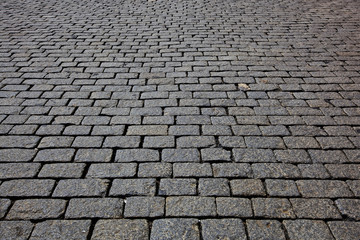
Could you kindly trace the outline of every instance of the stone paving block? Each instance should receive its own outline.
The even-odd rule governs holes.
[[[274,153],[276,158],[279,162],[288,163],[311,163],[311,160],[305,150],[291,149],[287,149],[289,150],[274,150]]]
[[[5,219],[12,220],[25,220],[34,219],[38,220],[42,219],[57,218],[61,216],[65,211],[66,204],[67,200],[53,199],[28,199],[24,200],[17,200],[15,201]]]
[[[232,135],[232,134],[231,130],[229,126],[217,125],[203,125],[202,128],[202,134],[205,135],[221,136]]]
[[[125,206],[124,217],[160,217],[164,215],[165,198],[161,197],[128,197],[130,198],[126,198],[126,202]]]
[[[34,149],[0,149],[0,162],[27,162],[33,159],[37,151]]]
[[[31,235],[30,239],[33,240],[86,240],[90,229],[91,221],[89,220],[49,220],[43,222],[37,223]]]
[[[285,220],[283,223],[288,233],[290,239],[298,240],[302,239],[321,240],[332,240],[334,239],[330,232],[330,231],[328,227],[325,223],[326,222],[315,220]]]
[[[349,180],[345,182],[347,183],[347,184],[356,197],[359,197],[360,195],[360,180]]]
[[[38,175],[39,178],[80,178],[86,166],[86,164],[80,163],[57,163],[53,164],[45,164],[41,169],[41,170]]]
[[[245,142],[248,148],[266,148],[277,149],[281,149],[285,148],[285,146],[283,140],[279,137],[256,137],[250,136],[252,137],[245,137]]]
[[[55,148],[66,147],[70,147],[74,139],[74,137],[62,136],[49,136],[47,137],[43,137],[40,142],[38,146],[38,148]]]
[[[211,197],[186,196],[186,197],[180,196],[182,197],[166,197],[166,216],[176,216],[181,217],[192,216],[197,217],[204,216],[208,217],[217,215],[216,214],[215,198]]]
[[[233,219],[229,218],[231,219],[211,219],[201,220],[202,234],[203,239],[209,240],[216,239],[233,239],[246,240],[247,238],[245,229],[243,223],[240,219]]]
[[[242,149],[235,148],[233,151],[235,162],[275,162],[278,160],[276,160],[272,150],[268,149]]]
[[[99,147],[101,147],[101,146],[103,142],[103,137],[97,136],[77,136],[72,144],[72,147],[79,148]]]
[[[3,218],[6,214],[11,204],[11,200],[9,199],[0,199],[0,218]]]
[[[214,177],[229,177],[233,178],[242,177],[251,177],[252,173],[251,169],[250,164],[244,163],[213,163],[212,166]]]
[[[159,158],[159,153],[157,150],[145,149],[124,149],[122,150],[118,150],[116,151],[115,162],[150,162],[159,161],[160,157]]]
[[[101,135],[105,136],[114,135],[123,135],[125,128],[125,126],[123,125],[116,125],[114,126],[95,126],[92,128],[91,135]]]
[[[197,219],[183,218],[167,218],[165,219],[158,219],[153,221],[150,238],[150,240],[180,240],[185,239],[200,240],[200,233]]]
[[[344,179],[360,179],[360,165],[356,164],[345,164],[347,165],[341,164],[326,164],[325,166],[328,171],[333,178],[337,179],[341,178]]]
[[[204,178],[200,178],[199,180],[198,191],[200,196],[230,196],[230,192],[229,181],[226,179],[222,178],[210,179]]]
[[[114,178],[127,177],[131,177],[135,176],[136,172],[137,164],[135,163],[100,163],[98,164],[91,164],[86,175],[87,178]]]
[[[284,137],[283,139],[287,147],[291,149],[301,149],[316,148],[320,148],[320,146],[314,137],[302,137],[298,136],[300,137]]]
[[[339,149],[354,148],[354,145],[345,137],[316,137],[316,139],[319,143],[323,150],[324,149]]]
[[[135,148],[139,147],[141,139],[140,140],[140,136],[109,136],[105,138],[105,139],[102,147],[109,148]]]
[[[0,179],[5,179],[24,178],[31,178],[35,176],[40,168],[41,165],[38,163],[3,163],[5,164],[0,164]]]
[[[290,203],[289,200],[282,198],[253,198],[252,201],[254,211],[254,215],[257,217],[272,218],[295,218],[295,215]]]
[[[166,125],[147,125],[139,126],[133,125],[135,126],[129,126],[127,131],[126,135],[141,135],[139,136],[148,135],[167,135],[168,131],[168,126]]]
[[[286,238],[280,222],[276,220],[246,220],[246,224],[248,232],[249,238],[251,240],[285,240]]]
[[[248,199],[244,198],[224,197],[217,197],[216,200],[217,213],[219,216],[226,217],[252,217],[253,215],[252,209],[251,206],[251,201]]]
[[[92,235],[91,240],[109,240],[128,239],[147,240],[149,237],[149,226],[147,221],[142,219],[128,220],[130,219],[120,219],[112,220],[99,220],[96,224]]]
[[[155,179],[115,179],[112,184],[109,194],[111,196],[153,196],[155,195],[156,187],[156,183]]]
[[[245,147],[245,143],[243,137],[237,136],[221,136],[218,138],[219,144],[220,146],[226,148],[243,148]]]
[[[329,226],[332,233],[336,240],[352,240],[358,238],[359,235],[360,237],[360,222],[340,221],[330,221],[332,222],[328,222],[328,226]]]
[[[345,182],[337,180],[299,180],[295,182],[297,183],[298,189],[302,196],[308,198],[331,198],[348,197],[352,197],[353,195],[349,188],[348,187]]]
[[[256,125],[235,125],[237,126],[232,126],[231,128],[234,133],[234,135],[239,136],[257,136],[261,135],[261,133],[259,127]]]
[[[231,161],[231,152],[221,148],[204,148],[206,149],[201,149],[201,159],[204,161]]]
[[[109,162],[111,161],[112,153],[113,153],[112,149],[107,149],[101,148],[103,149],[79,149],[76,154],[75,157],[74,161],[77,162]]]
[[[176,139],[176,146],[179,148],[202,148],[215,146],[215,138],[212,136],[184,136]]]
[[[176,177],[211,177],[212,175],[212,169],[210,164],[208,163],[174,163],[173,166],[173,176]]]
[[[340,210],[341,214],[347,217],[354,219],[358,221],[360,220],[360,199],[339,199],[335,201],[335,203],[338,209]]]
[[[145,148],[168,148],[175,147],[175,138],[172,136],[145,136],[143,144],[144,149]]]
[[[106,193],[109,184],[109,180],[95,179],[68,179],[64,180],[60,180],[55,189],[52,196],[55,197],[68,197],[97,196],[104,196]]]
[[[197,191],[197,183],[196,179],[175,179],[165,178],[160,180],[160,183],[158,193],[160,195],[169,196],[173,196],[180,195],[178,196],[185,195],[196,195]]]
[[[294,181],[293,180],[273,179],[266,179],[265,182],[266,189],[269,195],[272,196],[284,197],[285,196],[300,196],[299,191],[298,193],[297,187]]]
[[[339,212],[334,205],[334,203],[329,199],[309,199],[295,198],[291,198],[290,201],[298,218],[322,219],[337,219],[341,218],[341,216]]]
[[[155,177],[157,178],[162,177],[160,178],[167,177],[171,177],[172,173],[172,164],[168,163],[141,163],[140,165],[139,163],[138,173],[138,177]]]
[[[75,152],[75,150],[73,149],[68,149],[64,148],[66,149],[48,149],[40,150],[37,154],[34,160],[36,162],[70,162],[72,159]]]
[[[123,210],[123,200],[115,198],[72,198],[69,202],[65,215],[65,218],[69,219],[76,218],[121,218]]]
[[[0,196],[7,197],[5,196],[14,197],[39,197],[48,196],[50,195],[52,190],[55,183],[55,181],[53,180],[48,180],[26,179],[20,179],[18,180],[12,180],[3,182],[0,186]]]
[[[40,137],[36,136],[0,136],[0,148],[32,148],[36,147],[39,141],[40,141]]]
[[[169,135],[180,136],[187,136],[196,135],[200,135],[200,127],[196,125],[172,125],[174,126],[170,126],[169,129],[168,133]]]
[[[352,150],[344,150],[344,152],[346,155],[348,159],[348,162],[353,162],[357,163],[360,162],[360,150],[356,149]]]
[[[1,239],[6,240],[27,240],[29,237],[31,233],[34,226],[34,224],[29,221],[1,221],[0,224]]]
[[[273,163],[253,163],[252,166],[254,177],[259,178],[296,178],[300,177],[300,172],[296,165],[291,164]]]
[[[199,162],[200,160],[200,154],[198,150],[196,149],[163,149],[162,152],[161,157],[162,161],[167,162]]]
[[[265,196],[266,194],[265,189],[261,180],[257,179],[237,179],[235,180],[231,180],[230,183],[232,194],[235,196]]]
[[[301,173],[302,177],[307,178],[323,179],[330,178],[330,176],[326,168],[321,164],[299,164],[298,167]]]

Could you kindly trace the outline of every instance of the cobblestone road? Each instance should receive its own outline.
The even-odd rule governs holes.
[[[358,240],[360,234],[360,2],[356,0],[150,0],[1,0],[0,8],[0,240],[16,239],[47,240],[177,239],[320,240]]]

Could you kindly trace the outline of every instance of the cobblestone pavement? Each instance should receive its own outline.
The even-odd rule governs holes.
[[[128,0],[1,0],[0,8],[0,240],[18,239],[45,240],[179,239],[318,240],[360,240],[360,2],[356,0]]]

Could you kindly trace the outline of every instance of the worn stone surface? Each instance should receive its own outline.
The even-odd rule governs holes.
[[[12,180],[3,182],[0,186],[0,196],[23,197],[49,196],[56,181],[52,180],[46,180],[24,179],[22,180]]]
[[[124,217],[160,217],[164,215],[164,211],[165,199],[161,197],[128,197],[130,198],[126,198],[126,202],[125,206]]]
[[[57,218],[64,213],[66,205],[67,200],[53,199],[28,199],[24,200],[19,200],[15,201],[5,219],[13,220],[26,219],[26,220],[33,219],[40,219]]]
[[[339,239],[346,240],[352,240],[358,238],[360,235],[360,224],[359,222],[341,221],[332,221],[327,223],[329,227],[336,240],[341,240]]]
[[[137,164],[135,163],[101,163],[97,164],[91,164],[86,175],[87,178],[116,178],[127,177],[131,177],[135,176]]]
[[[276,220],[247,220],[246,223],[250,240],[286,240],[285,235],[280,222]]]
[[[0,199],[0,218],[4,217],[8,210],[11,204],[11,200],[9,199]]]
[[[123,210],[123,200],[115,198],[74,198],[69,201],[69,203],[64,217],[69,219],[76,218],[121,218]]]
[[[247,239],[284,239],[308,239],[329,238],[346,239],[356,235],[353,222],[359,221],[358,204],[360,196],[360,86],[360,25],[360,6],[358,0],[281,0],[224,0],[220,1],[110,0],[65,1],[1,0],[0,5],[0,185],[0,222],[10,223],[27,219],[42,230],[35,234],[54,239],[170,239],[238,239],[246,236],[235,226],[244,224]],[[72,230],[62,236],[61,230],[68,222],[63,220],[90,220],[89,227],[79,232]],[[14,237],[29,239],[28,232],[19,227],[18,233],[9,231],[3,235],[6,240]],[[33,205],[34,215],[18,206],[24,201],[24,208]],[[321,227],[333,224],[330,235]],[[51,204],[51,200],[67,201],[65,205]],[[48,220],[65,221],[50,227]],[[289,219],[307,221],[283,223]],[[128,217],[135,221],[133,226],[127,221]],[[347,226],[349,230],[341,230],[339,226]],[[194,217],[189,223],[184,220]]]
[[[275,218],[295,218],[295,215],[293,211],[290,203],[287,199],[281,198],[254,198],[252,200],[254,211],[254,215],[258,217]]]
[[[168,218],[166,219],[162,219],[154,220],[152,227],[150,238],[152,240],[174,240],[189,239],[200,240],[200,234],[199,227],[197,219],[175,218]]]
[[[107,240],[128,239],[132,239],[147,240],[149,236],[148,224],[146,220],[136,220],[121,219],[117,220],[100,220],[96,223],[91,240]]]
[[[248,199],[244,198],[224,197],[220,197],[216,198],[217,213],[219,216],[226,217],[252,217],[253,215],[251,205],[251,201]]]
[[[161,179],[158,192],[159,195],[171,196],[172,195],[196,195],[197,191],[197,183],[196,179],[177,179],[163,178],[165,179]]]
[[[109,184],[109,180],[93,179],[69,179],[67,180],[60,180],[53,193],[54,198],[55,197],[71,197],[92,196],[104,196],[107,190]]]
[[[1,239],[12,240],[24,240],[28,239],[31,233],[34,226],[34,224],[29,221],[1,221],[0,224]]]
[[[166,198],[166,216],[215,216],[216,214],[215,198],[211,197],[201,197],[189,196],[187,197],[170,197]]]
[[[247,239],[245,229],[243,223],[240,219],[233,219],[229,218],[231,219],[215,219],[201,220],[202,231],[202,235],[204,239],[234,239],[245,240]]]
[[[142,195],[151,196],[155,195],[156,188],[156,184],[155,179],[115,179],[112,184],[109,194],[111,196],[133,196]]]
[[[331,234],[329,229],[325,222],[317,220],[285,220],[283,223],[287,231],[290,238],[291,239],[297,240],[304,239],[309,239],[330,240],[334,239]]]
[[[35,240],[48,240],[46,239],[53,240],[57,239],[66,240],[64,239],[74,240],[76,239],[83,240],[87,239],[87,236],[90,228],[91,222],[90,220],[49,220],[37,224],[34,229],[31,235],[30,239]]]
[[[323,219],[339,219],[342,217],[341,216],[339,212],[336,208],[332,200],[328,199],[311,199],[291,198],[290,201],[292,205],[296,215],[299,218]]]
[[[360,199],[339,199],[335,201],[337,207],[340,211],[342,215],[349,217],[356,220],[360,220]]]

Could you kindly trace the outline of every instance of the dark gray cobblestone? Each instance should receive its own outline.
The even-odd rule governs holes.
[[[254,239],[359,240],[360,202],[360,47],[360,5],[358,0],[247,0],[188,0],[176,1],[154,0],[59,1],[51,0],[2,0],[0,7],[0,240],[19,239],[153,239]]]

